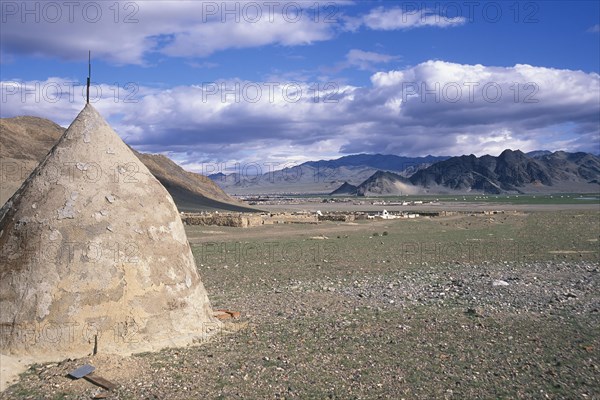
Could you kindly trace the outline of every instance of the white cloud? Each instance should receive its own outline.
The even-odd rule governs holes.
[[[301,3],[285,1],[275,2],[157,1],[122,1],[116,2],[2,2],[2,33],[0,43],[4,57],[15,54],[23,54],[61,58],[71,60],[83,60],[90,48],[95,56],[116,64],[146,64],[148,55],[154,53],[180,57],[204,57],[219,51],[234,48],[249,48],[273,44],[287,46],[305,45],[332,38],[336,24],[322,19],[312,18],[306,9],[298,14]]]
[[[220,21],[193,24],[184,31],[176,34],[173,41],[160,50],[166,55],[183,57],[196,56],[205,57],[215,52],[231,48],[245,48],[258,47],[273,44],[278,44],[286,46],[305,45],[330,39],[333,33],[329,24],[318,23],[306,18],[302,18],[292,24],[282,13],[273,14],[273,19],[262,18],[253,23],[241,19],[239,23],[224,23]]]
[[[8,80],[0,81],[0,117],[8,117],[24,115],[35,116],[49,119],[66,128],[81,110],[86,102],[85,85],[75,79],[60,77],[50,77],[44,80],[25,81],[21,80]],[[136,108],[142,99],[150,99],[152,94],[159,93],[154,89],[136,86],[92,83],[90,91],[90,102],[107,118],[118,118],[131,112],[131,109]]]
[[[229,49],[252,48],[270,45],[301,46],[332,39],[341,30],[355,30],[362,26],[376,30],[400,30],[424,27],[447,27],[465,24],[463,17],[449,17],[425,8],[419,10],[378,7],[359,17],[342,17],[341,8],[350,3],[345,1],[304,3],[292,1],[264,2],[244,1],[228,2],[202,1],[132,1],[121,0],[108,2],[2,2],[2,34],[0,40],[3,62],[22,54],[83,61],[91,48],[95,57],[118,65],[131,64],[146,65],[151,54],[161,54],[173,57],[206,57],[217,52]]]
[[[203,86],[180,86],[166,89],[139,88],[140,103],[115,102],[111,96],[99,102],[97,106],[127,142],[144,151],[168,151],[183,163],[230,160],[259,159],[281,162],[286,159],[314,159],[330,157],[334,149],[347,153],[372,152],[414,155],[437,154],[497,154],[505,148],[564,150],[589,150],[597,148],[599,135],[600,76],[594,73],[546,68],[519,64],[512,67],[455,64],[441,61],[429,61],[408,68],[372,74],[371,85],[363,87],[317,83],[287,84],[282,82],[277,86],[272,82],[225,81]],[[3,92],[2,116],[34,114],[55,120],[58,114],[70,120],[82,106],[82,102],[33,103],[30,96],[23,103],[20,96]],[[257,98],[258,88],[263,94]]]
[[[592,33],[596,33],[600,32],[600,24],[596,24],[588,29],[587,31]]]
[[[437,11],[423,7],[419,9],[413,6],[416,3],[407,3],[402,7],[386,8],[382,6],[372,9],[369,13],[358,18],[350,17],[346,19],[346,29],[354,31],[363,26],[373,30],[382,30],[386,31],[397,30],[404,30],[425,27],[436,27],[441,28],[458,26],[466,23],[465,17],[451,17]]]

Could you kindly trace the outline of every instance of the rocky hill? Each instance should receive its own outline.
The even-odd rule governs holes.
[[[339,188],[334,191],[330,193],[330,195],[335,196],[340,196],[357,195],[358,191],[358,186],[353,185],[348,183],[349,182],[344,182]]]
[[[428,168],[417,172],[410,179],[412,184],[434,192],[443,189],[449,189],[462,192],[475,191],[490,193],[515,192],[562,191],[590,192],[597,191],[598,187],[592,181],[600,176],[600,158],[591,154],[558,152],[543,155],[532,158],[520,151],[507,149],[497,157],[487,155],[480,157],[472,155],[456,157],[437,163]]]
[[[416,194],[419,192],[418,188],[412,185],[409,179],[397,174],[385,171],[379,171],[357,187],[357,194],[358,196],[398,194],[399,195]]]

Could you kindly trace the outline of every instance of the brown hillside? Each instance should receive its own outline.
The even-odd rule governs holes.
[[[27,116],[23,117],[5,118],[0,120],[0,131],[1,135],[0,146],[0,156],[3,160],[7,158],[26,160],[41,160],[64,132],[64,128],[47,119]]]

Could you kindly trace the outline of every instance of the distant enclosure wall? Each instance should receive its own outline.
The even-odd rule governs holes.
[[[264,225],[283,224],[315,224],[326,221],[335,222],[350,222],[364,220],[369,218],[373,218],[374,213],[360,212],[332,212],[320,215],[312,213],[266,213],[262,214],[246,213],[218,213],[181,213],[182,222],[186,225],[219,226],[240,227],[244,228]],[[491,215],[505,212],[501,210],[487,211],[419,211],[403,212],[395,214],[395,218],[401,217],[408,218],[413,218],[414,216],[429,217],[450,216],[464,214],[476,214]]]

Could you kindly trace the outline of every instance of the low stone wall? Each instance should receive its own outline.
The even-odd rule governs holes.
[[[318,219],[317,215],[313,214],[293,214],[284,213],[280,214],[272,214],[268,217],[264,217],[264,224],[288,224],[292,223],[309,224],[314,224],[318,223]]]
[[[344,222],[351,222],[355,220],[356,218],[354,214],[327,214],[323,215],[319,215],[318,217],[318,221],[325,221]]]
[[[241,227],[243,228],[264,225],[270,225],[282,223],[284,224],[293,223],[307,223],[314,224],[318,223],[317,216],[312,214],[289,214],[285,213],[279,214],[255,214],[233,213],[205,213],[201,214],[189,213],[183,213],[181,216],[183,223],[187,225],[212,226],[218,226]]]
[[[249,226],[248,218],[242,217],[242,214],[185,214],[181,216],[183,223],[187,225],[214,226],[244,227]]]

